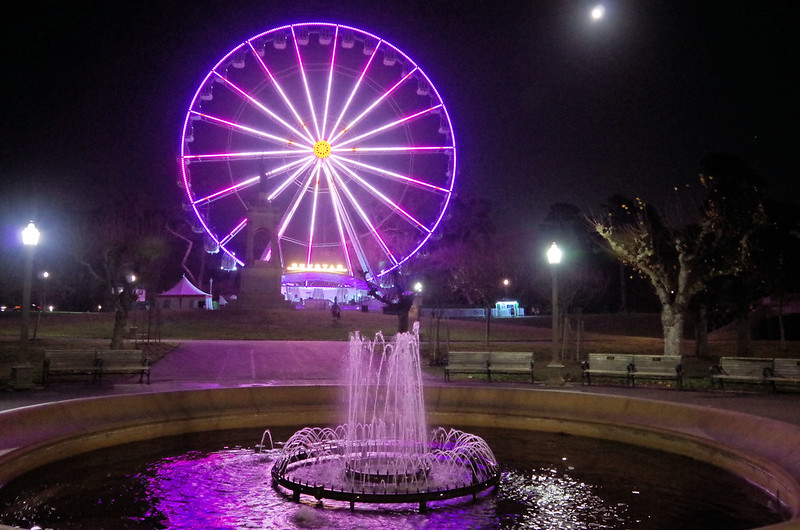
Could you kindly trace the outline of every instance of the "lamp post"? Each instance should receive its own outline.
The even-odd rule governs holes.
[[[20,334],[21,355],[19,360],[23,363],[27,363],[27,353],[29,337],[30,315],[32,280],[33,259],[36,245],[38,245],[40,233],[32,220],[22,232],[22,239],[25,250],[25,262],[23,292],[22,315],[21,336]]]
[[[42,279],[37,313],[36,322],[34,326],[33,339],[36,340],[38,329],[41,319],[41,314],[44,309],[45,311],[46,304],[47,282],[50,275],[48,271],[43,271],[40,275],[41,281]]]
[[[15,389],[24,389],[32,387],[32,369],[29,356],[29,334],[33,259],[36,245],[38,245],[40,234],[33,221],[30,221],[26,228],[22,230],[22,241],[25,248],[25,265],[23,283],[22,319],[20,334],[20,348],[17,357],[16,365],[12,367],[12,384]]]
[[[505,278],[502,283],[504,289],[504,293],[505,299],[508,299],[508,292],[510,284],[510,280],[507,278]]]
[[[554,241],[546,253],[548,261],[551,266],[552,280],[552,345],[551,360],[548,366],[561,367],[558,348],[559,329],[558,298],[558,282],[557,265],[561,262],[562,252]]]

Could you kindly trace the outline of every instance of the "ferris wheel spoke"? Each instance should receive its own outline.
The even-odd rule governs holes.
[[[393,254],[368,216],[358,201],[349,189],[343,179],[334,172],[336,182],[338,185],[344,192],[350,203],[358,213],[361,218],[363,223],[369,228],[369,232],[381,248],[385,254],[392,262],[395,267],[399,262]]]
[[[215,162],[224,161],[247,160],[270,158],[285,158],[289,156],[299,156],[308,157],[308,150],[303,150],[294,149],[290,150],[260,151],[212,153],[189,155],[183,155],[181,159],[188,163],[197,162]],[[296,164],[298,162],[293,162],[292,165]]]
[[[430,229],[403,208],[365,180],[355,172],[349,168],[341,164],[336,165],[347,173],[347,174],[364,188],[372,195],[378,199],[391,209],[400,214],[414,226],[426,233],[431,233]]]
[[[407,80],[419,69],[415,67],[376,99],[360,114],[356,118],[352,120],[329,141],[333,142],[336,141],[341,135],[350,130],[367,115],[379,104],[391,95]]]
[[[314,157],[308,157],[300,162],[304,162],[302,166],[289,176],[281,181],[277,187],[273,191],[268,194],[268,200],[272,201],[277,197],[303,172],[312,164]],[[287,168],[280,169],[271,171],[267,176],[269,177],[273,174],[282,171]]]
[[[192,204],[198,206],[202,206],[226,197],[260,183],[263,179],[268,178],[273,175],[281,173],[290,169],[305,161],[298,160],[264,172],[260,175],[246,179],[228,187],[216,191],[201,198],[192,198]],[[307,156],[305,168],[310,164],[312,159]],[[298,172],[303,170],[302,167]]]
[[[212,123],[231,130],[251,135],[259,138],[272,140],[283,145],[297,145],[295,141],[288,138],[276,136],[267,132],[242,125],[228,120],[192,110],[192,114],[197,116],[207,122]],[[312,142],[309,147],[314,145]]]
[[[438,153],[446,151],[453,151],[453,145],[444,145],[442,146],[386,146],[364,147],[340,148],[332,148],[332,153],[340,155],[345,158],[348,153],[357,154],[373,154],[377,155],[390,154],[434,153]]]
[[[352,271],[352,263],[345,233],[345,229],[343,221],[343,210],[337,189],[334,185],[330,169],[328,164],[324,164],[323,168],[330,193],[331,203],[335,218],[346,265],[348,271]],[[351,234],[351,240],[353,239]]]
[[[310,186],[315,172],[311,171],[303,186],[299,187],[297,191],[290,207],[284,215],[281,221],[279,230],[278,231],[278,238],[283,237],[302,200],[305,193]]]
[[[336,206],[344,228],[348,235],[356,257],[362,270],[366,272],[372,278],[376,278],[375,274],[354,224],[342,199],[337,190],[336,185],[331,185],[332,195],[336,197]],[[345,244],[346,260],[350,258]],[[352,262],[349,269],[352,271]],[[333,175],[330,180],[333,182]]]
[[[346,102],[341,111],[337,120],[331,130],[331,134],[338,130],[338,128],[354,97],[358,91],[366,74],[376,55],[383,41],[379,41],[372,52],[368,60],[364,66],[356,82],[355,82]],[[333,141],[341,134],[347,131],[346,128],[330,140]]]
[[[263,104],[227,78],[214,70],[213,73],[227,86],[234,92],[238,94],[252,105],[262,111],[268,116],[293,133],[299,138],[304,136],[303,134]]]
[[[311,216],[309,226],[307,257],[306,264],[311,264],[314,235],[314,229],[316,221],[317,207],[320,185],[320,167],[322,165],[318,163],[315,167],[313,172],[314,186]]]
[[[337,147],[342,148],[342,147],[352,143],[404,124],[412,120],[431,113],[442,107],[443,105],[439,104],[415,113],[400,119],[378,127],[340,143],[337,143]],[[357,148],[353,148],[355,151]]]
[[[231,240],[246,226],[248,222],[247,217],[239,223],[223,238],[218,241],[219,245],[223,246]]]
[[[193,200],[192,204],[199,206],[203,206],[222,198],[226,197],[232,194],[256,184],[260,181],[260,176],[256,176],[228,187],[201,198]]]
[[[314,138],[311,134],[306,124],[297,111],[282,88],[280,84],[257,51],[253,46],[252,41],[248,41],[248,44],[251,49],[253,55],[263,71],[280,95],[284,103],[292,113],[297,121],[301,126],[305,133],[305,137],[313,144]]]
[[[299,69],[305,90],[312,119],[315,129],[316,137],[320,139],[320,131],[314,106],[307,78],[305,69],[300,51],[300,45],[293,25],[290,27],[291,31]]]
[[[451,189],[449,189],[438,186],[379,167],[361,162],[352,159],[336,157],[331,157],[346,165],[353,165],[364,169],[374,174],[407,183],[411,185],[446,195],[451,194]]]
[[[334,66],[336,61],[336,52],[338,41],[339,26],[337,25],[335,29],[333,37],[329,72],[325,100],[325,105],[323,115],[322,132],[321,139],[327,138],[326,129],[329,110],[331,92],[333,83]]]

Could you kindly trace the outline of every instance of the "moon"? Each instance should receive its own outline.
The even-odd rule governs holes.
[[[598,5],[594,7],[593,7],[591,11],[591,18],[594,20],[599,20],[603,18],[605,14],[605,7],[602,5]]]

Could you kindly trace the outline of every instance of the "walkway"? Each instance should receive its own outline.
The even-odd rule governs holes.
[[[184,342],[151,367],[151,385],[139,385],[137,377],[107,377],[99,385],[75,380],[55,382],[44,389],[14,392],[0,392],[0,410],[4,410],[46,402],[84,397],[204,388],[217,388],[259,385],[308,384],[330,385],[341,383],[348,346],[347,342],[277,341],[192,341]],[[778,394],[760,391],[746,392],[715,391],[711,392],[679,391],[674,389],[602,386],[585,387],[575,384],[551,389],[539,384],[532,386],[523,382],[507,385],[522,389],[545,389],[555,392],[573,392],[607,394],[675,402],[698,406],[733,410],[800,425],[800,392]],[[427,369],[424,375],[425,385],[471,385],[480,384],[463,380],[444,384],[440,369]],[[495,386],[503,383],[490,383]]]

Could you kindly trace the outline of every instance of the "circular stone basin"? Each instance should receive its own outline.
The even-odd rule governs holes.
[[[349,530],[353,528],[434,528],[438,530],[461,530],[465,528],[617,528],[704,530],[711,528],[741,530],[779,521],[786,517],[763,491],[730,473],[692,459],[619,443],[559,434],[497,429],[476,429],[491,446],[502,465],[500,481],[495,488],[473,496],[431,502],[426,513],[420,513],[416,503],[386,505],[357,502],[353,510],[348,502],[325,499],[317,503],[312,495],[294,503],[286,492],[269,486],[269,477],[280,449],[251,449],[261,435],[260,429],[192,434],[146,441],[96,451],[44,466],[0,489],[0,520],[28,528],[33,524],[57,529],[114,528],[317,528]],[[292,433],[284,428],[271,430],[273,440],[284,440]]]
[[[800,426],[734,412],[656,401],[573,392],[470,386],[437,386],[424,389],[430,425],[457,425],[464,428],[496,428],[569,434],[632,444],[689,457],[722,468],[753,483],[779,502],[790,519],[769,528],[797,528],[800,517]],[[271,426],[332,425],[340,419],[329,404],[339,402],[342,390],[337,386],[285,386],[277,387],[256,387],[135,394],[73,400],[19,408],[0,413],[0,486],[29,471],[72,456],[125,443],[198,432]]]

